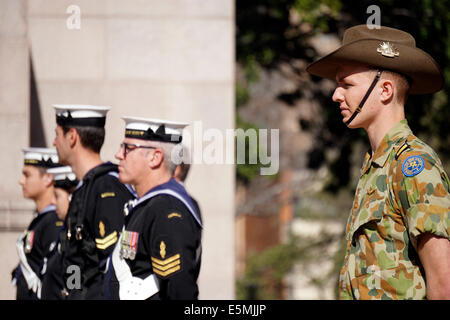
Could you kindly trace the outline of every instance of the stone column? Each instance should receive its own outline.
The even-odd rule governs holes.
[[[215,128],[223,131],[234,126],[234,2],[230,0],[128,0],[29,0],[27,20],[30,50],[36,84],[39,109],[39,117],[42,122],[42,136],[50,147],[54,137],[55,119],[52,104],[87,104],[112,106],[112,110],[108,113],[105,144],[102,150],[103,160],[114,160],[114,154],[123,138],[124,124],[120,117],[126,115],[191,122],[201,121],[204,129]],[[203,258],[199,282],[201,299],[233,299],[234,293],[234,165],[218,165],[194,164],[187,180],[187,188],[198,201],[203,213],[205,228],[203,234]],[[11,161],[17,166],[21,156],[18,152]],[[25,142],[29,138],[22,132]],[[7,169],[14,171],[11,164]]]
[[[15,245],[20,230],[24,229],[32,217],[33,202],[22,199],[21,189],[18,183],[21,175],[23,160],[21,148],[29,146],[29,71],[30,67],[29,60],[29,47],[27,37],[26,0],[0,0],[0,147],[2,151],[0,159],[1,176],[0,191],[0,262],[0,299],[11,299],[15,297],[15,288],[11,284],[11,271],[18,262]]]

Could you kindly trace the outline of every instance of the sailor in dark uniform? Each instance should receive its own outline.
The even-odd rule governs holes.
[[[125,138],[116,156],[119,161],[119,179],[124,183],[133,184],[139,198],[128,203],[124,211],[126,215],[124,229],[112,255],[108,276],[111,280],[107,289],[111,299],[151,299],[156,300],[197,299],[199,294],[197,283],[200,268],[202,223],[198,211],[183,186],[173,179],[176,163],[180,160],[179,153],[181,149],[182,131],[186,124],[157,120],[126,117]]]
[[[93,106],[77,105],[54,105],[56,116],[56,136],[54,142],[61,163],[70,166],[80,182],[73,193],[65,223],[66,232],[62,234],[61,243],[62,260],[65,287],[62,294],[69,299],[104,299],[103,292],[104,277],[107,259],[114,247],[124,222],[123,207],[126,202],[134,197],[132,189],[121,183],[118,179],[117,165],[101,160],[100,151],[104,141],[106,114],[110,108]]]
[[[185,187],[185,181],[190,171],[191,163],[191,159],[189,150],[184,144],[182,147],[182,161],[176,167],[173,178],[178,182],[184,187]],[[189,195],[200,216],[200,219],[202,219],[201,215],[201,211],[198,203],[196,199],[192,197],[192,196],[189,192]]]
[[[44,265],[41,271],[42,277],[42,287],[41,300],[60,300],[64,297],[60,294],[65,287],[63,280],[64,272],[63,273],[60,241],[60,233],[65,232],[63,224],[61,226],[58,230],[58,234],[50,245],[49,249],[49,253],[44,259]],[[64,166],[62,167],[48,169],[47,172],[52,175],[53,179],[54,187],[56,213],[60,221],[64,221],[66,218],[70,202],[71,194],[77,186],[78,182],[75,175],[69,166]]]
[[[50,243],[54,240],[57,235],[58,229],[63,223],[58,218],[55,211],[52,176],[46,172],[47,169],[58,166],[58,158],[55,150],[44,148],[26,148],[24,151],[24,166],[22,172],[22,176],[19,182],[22,187],[24,197],[31,199],[35,202],[37,209],[34,218],[25,232],[19,238],[16,244],[20,261],[18,267],[13,270],[13,282],[17,287],[17,292],[16,299],[21,300],[33,300],[40,299],[42,282],[41,281],[41,271],[44,261],[44,257],[48,254]]]

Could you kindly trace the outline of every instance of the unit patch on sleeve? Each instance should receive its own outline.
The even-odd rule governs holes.
[[[406,177],[412,177],[418,174],[424,169],[425,165],[425,160],[420,156],[411,156],[407,158],[403,161],[402,167],[402,171]]]

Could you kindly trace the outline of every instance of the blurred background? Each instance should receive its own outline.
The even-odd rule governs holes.
[[[335,84],[330,81],[312,77],[304,71],[308,64],[338,47],[345,29],[353,25],[366,23],[374,12],[366,12],[369,6],[378,5],[381,25],[399,28],[412,34],[418,46],[432,55],[444,71],[446,87],[435,95],[409,97],[406,116],[413,131],[437,151],[449,173],[450,144],[447,126],[449,118],[448,98],[450,83],[450,1],[411,0],[407,1],[293,0],[128,0],[0,0],[0,146],[3,152],[0,162],[2,177],[0,191],[0,299],[13,299],[16,291],[10,283],[10,272],[18,262],[14,241],[32,220],[33,202],[23,199],[18,183],[23,165],[22,147],[51,147],[54,136],[54,114],[51,104],[88,104],[113,106],[107,117],[105,144],[101,153],[105,160],[111,160],[123,136],[124,126],[120,116],[129,115],[191,122],[201,121],[204,129],[280,129],[280,170],[273,176],[260,176],[260,165],[193,164],[187,180],[187,190],[199,201],[205,222],[202,266],[199,281],[201,299],[335,299],[338,273],[343,259],[344,226],[350,209],[364,154],[370,146],[363,130],[348,130],[342,123],[339,108],[331,99]],[[257,153],[258,149],[247,146],[247,155]]]
[[[344,30],[358,24],[377,23],[374,13],[379,12],[378,23],[407,31],[415,37],[417,45],[434,57],[444,72],[445,88],[435,95],[411,96],[406,105],[407,120],[414,133],[433,147],[439,154],[447,172],[449,172],[450,140],[448,125],[450,117],[449,99],[450,79],[450,1],[411,0],[407,1],[288,0],[237,1],[236,8],[236,127],[280,128],[280,172],[274,177],[259,176],[257,166],[238,165],[236,189],[236,262],[237,298],[280,299],[336,299],[338,275],[344,256],[344,227],[349,214],[364,155],[370,146],[364,130],[348,130],[343,123],[338,105],[330,100],[336,84],[330,81],[312,77],[304,71],[307,65],[335,49],[340,45]]]

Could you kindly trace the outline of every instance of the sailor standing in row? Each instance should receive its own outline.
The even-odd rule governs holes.
[[[174,156],[181,150],[182,130],[186,124],[157,120],[137,118],[123,118],[126,122],[125,138],[116,156],[119,161],[119,178],[121,182],[133,184],[139,198],[125,207],[125,227],[112,255],[112,266],[107,273],[111,281],[107,282],[107,291],[112,299],[198,299],[197,280],[200,268],[202,223],[199,214],[183,186],[172,178],[176,167]]]
[[[28,228],[19,238],[17,242],[17,249],[20,260],[18,267],[13,272],[13,282],[17,287],[17,293],[16,298],[19,300],[34,300],[40,298],[41,284],[40,272],[44,261],[44,257],[48,254],[50,243],[57,237],[58,228],[62,225],[62,221],[58,220],[55,210],[54,202],[53,183],[52,176],[46,172],[47,169],[58,166],[58,158],[55,150],[44,148],[27,148],[23,150],[24,152],[24,164],[20,181],[24,197],[33,200],[36,205],[36,211],[35,216]]]
[[[44,266],[41,271],[42,277],[42,285],[41,300],[62,300],[61,291],[65,288],[63,280],[64,274],[62,265],[62,261],[60,241],[60,236],[61,232],[65,232],[63,224],[58,230],[58,234],[52,243],[50,244],[49,253],[44,259]],[[60,221],[65,221],[70,203],[71,194],[77,186],[78,182],[75,175],[69,166],[62,166],[64,167],[53,168],[46,171],[52,175],[54,184],[55,206],[56,213]]]
[[[104,273],[107,259],[113,249],[123,225],[123,207],[126,202],[134,197],[131,190],[118,181],[117,165],[107,162],[103,162],[100,156],[100,151],[104,141],[105,131],[106,114],[110,108],[93,106],[77,105],[54,105],[56,116],[56,136],[54,142],[61,163],[70,166],[80,182],[73,194],[65,223],[66,232],[61,239],[63,269],[65,273],[63,295],[70,299],[103,299],[103,293]]]

